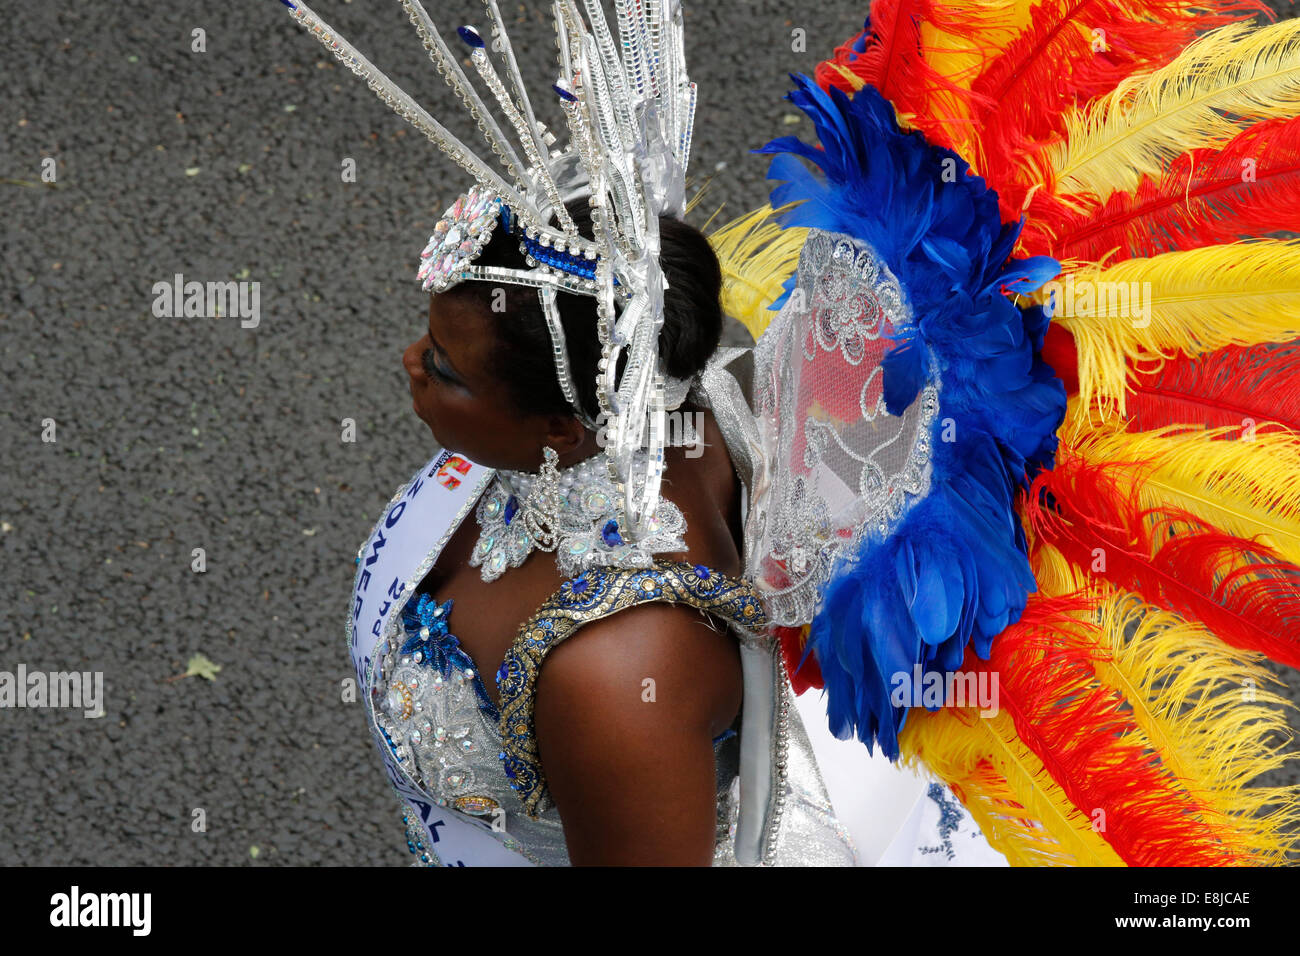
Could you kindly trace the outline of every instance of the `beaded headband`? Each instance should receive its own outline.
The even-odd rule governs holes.
[[[680,0],[615,0],[617,46],[599,1],[556,0],[552,5],[560,78],[552,86],[568,127],[569,144],[555,150],[556,137],[535,116],[496,0],[482,0],[491,24],[492,50],[499,55],[510,89],[494,64],[483,37],[473,27],[459,27],[472,64],[515,137],[513,143],[472,85],[419,0],[400,0],[438,72],[460,97],[492,152],[490,161],[474,153],[305,5],[296,0],[281,0],[293,17],[397,112],[474,178],[476,184],[447,211],[425,249],[419,276],[425,288],[437,291],[469,278],[535,286],[553,339],[557,378],[565,396],[587,428],[595,425],[579,407],[554,296],[561,290],[593,295],[597,301],[597,332],[602,349],[596,388],[606,439],[603,451],[619,497],[620,527],[626,539],[651,535],[664,466],[667,400],[665,375],[658,349],[666,281],[659,264],[659,216],[682,216],[697,90],[686,74]],[[531,269],[517,270],[473,265],[499,221],[518,236]],[[584,195],[589,202],[595,240],[580,235],[563,202]],[[627,359],[620,378],[616,372],[624,351]],[[683,383],[667,382],[678,395]]]

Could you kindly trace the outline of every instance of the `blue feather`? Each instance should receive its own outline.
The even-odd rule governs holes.
[[[849,235],[870,245],[899,280],[912,316],[882,360],[884,402],[889,413],[900,416],[938,368],[940,410],[931,427],[932,468],[929,493],[914,500],[887,536],[868,535],[856,553],[841,556],[812,619],[805,655],[814,654],[823,675],[829,727],[840,738],[854,737],[896,759],[908,708],[890,700],[899,676],[960,668],[968,650],[987,660],[996,635],[1018,619],[1036,585],[1028,562],[1025,532],[1014,510],[1015,494],[1038,469],[1052,466],[1065,407],[1065,387],[1039,355],[1050,318],[1040,306],[1017,307],[1005,294],[1032,291],[1059,273],[1060,263],[1049,257],[1009,258],[1024,222],[1002,223],[996,195],[958,154],[898,127],[892,105],[868,85],[850,96],[837,89],[823,91],[807,76],[793,76],[795,88],[787,97],[813,121],[821,149],[787,135],[754,152],[770,155],[771,205],[800,202],[780,220],[785,227],[804,226]],[[795,284],[792,277],[774,308],[784,304]]]

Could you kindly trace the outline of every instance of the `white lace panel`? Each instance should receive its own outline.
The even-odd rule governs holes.
[[[837,558],[854,555],[867,536],[883,538],[893,530],[911,502],[928,493],[931,475],[930,427],[938,411],[938,377],[932,365],[928,381],[902,416],[891,416],[884,407],[882,358],[898,344],[888,336],[913,321],[898,280],[867,244],[848,235],[811,230],[801,251],[796,288],[757,345],[754,404],[766,460],[765,481],[757,487],[746,530],[747,566],[765,596],[773,623],[794,626],[810,622]]]

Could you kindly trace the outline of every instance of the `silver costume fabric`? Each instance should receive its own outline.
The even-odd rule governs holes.
[[[434,797],[493,820],[493,836],[537,865],[570,866],[559,811],[548,798],[538,820],[527,816],[498,758],[502,744],[495,715],[477,694],[474,684],[482,679],[477,669],[453,668],[448,679],[399,653],[407,637],[399,615],[383,646],[379,677],[392,704],[378,719],[392,740],[413,756],[419,784]],[[792,708],[789,715],[786,798],[772,861],[776,865],[855,865],[858,858],[850,836],[835,818],[799,714]],[[715,742],[718,818],[714,866],[738,866],[733,847],[738,803],[739,736],[732,735]],[[738,717],[733,729],[743,734],[743,721]]]

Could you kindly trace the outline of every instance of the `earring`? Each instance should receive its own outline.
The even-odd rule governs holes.
[[[558,515],[565,499],[560,487],[557,451],[546,445],[543,450],[544,458],[538,478],[524,504],[522,515],[525,527],[537,548],[546,552],[554,551],[557,545]]]

